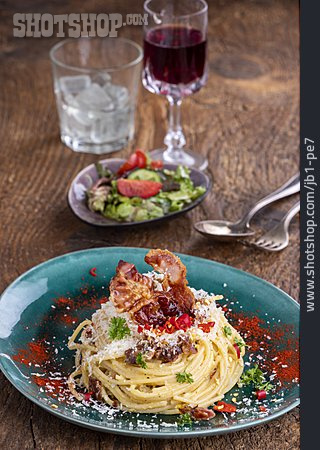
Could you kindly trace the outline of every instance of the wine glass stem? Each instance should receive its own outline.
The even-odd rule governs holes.
[[[164,142],[167,147],[166,153],[174,160],[178,160],[180,155],[183,153],[182,147],[183,148],[186,142],[186,141],[181,125],[181,106],[182,100],[168,96],[169,106],[169,129],[165,137]]]

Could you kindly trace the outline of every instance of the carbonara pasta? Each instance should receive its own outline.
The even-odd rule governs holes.
[[[244,341],[239,334],[227,321],[222,310],[216,303],[221,297],[187,287],[186,270],[179,258],[166,250],[151,250],[145,259],[155,270],[145,274],[138,273],[134,265],[120,260],[115,276],[110,283],[110,298],[92,317],[79,325],[70,338],[68,345],[71,350],[76,350],[75,369],[69,378],[69,388],[77,399],[82,400],[85,392],[92,394],[96,399],[123,410],[139,412],[174,414],[190,410],[201,415],[211,413],[207,408],[220,400],[238,382],[243,370]]]

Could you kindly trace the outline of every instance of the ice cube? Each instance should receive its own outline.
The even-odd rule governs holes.
[[[76,94],[89,87],[91,83],[91,78],[87,75],[79,75],[77,76],[65,76],[60,78],[60,87],[63,93],[66,94]]]
[[[102,87],[111,83],[111,76],[107,73],[103,72],[99,72],[91,77],[92,83],[94,83],[99,85]]]
[[[75,96],[75,100],[76,100],[80,108],[86,108],[92,110],[96,110],[109,111],[114,109],[114,104],[111,97],[108,95],[102,87],[95,83],[91,84],[92,85]]]
[[[117,85],[110,85],[107,87],[106,85],[104,88],[111,97],[116,104],[117,108],[124,108],[128,105],[129,101],[129,95],[128,90],[126,87]]]
[[[91,134],[91,138],[94,143],[99,144],[111,142],[115,140],[115,124],[112,117],[108,118],[103,119],[105,120],[96,120],[93,127],[92,128]]]
[[[90,134],[92,127],[92,121],[88,125],[84,120],[80,123],[80,117],[75,117],[73,110],[65,106],[64,107],[60,115],[61,124],[61,128],[64,134],[79,139],[90,142]]]
[[[98,144],[108,143],[127,138],[131,134],[132,124],[132,109],[130,106],[128,91],[126,87],[118,85],[112,85],[107,79],[107,83],[102,86],[96,82],[92,82],[88,87],[75,94],[69,93],[61,93],[63,109],[63,120],[65,123],[65,134],[73,136],[83,141],[92,142]]]
[[[103,143],[112,142],[121,139],[125,139],[130,133],[130,115],[127,111],[121,110],[123,111],[119,111],[107,114],[100,120],[96,120],[92,128],[91,138],[96,144]]]
[[[83,126],[88,126],[92,125],[93,121],[93,119],[89,114],[88,108],[83,106],[78,103],[77,97],[70,94],[64,96],[64,103],[63,108],[66,109],[67,113],[69,116],[73,116],[75,120],[79,123],[80,127]]]

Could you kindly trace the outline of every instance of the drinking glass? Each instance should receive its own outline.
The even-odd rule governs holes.
[[[77,39],[69,39],[62,41],[53,47],[50,53],[52,64],[55,93],[60,122],[60,132],[62,142],[75,151],[99,154],[108,153],[125,147],[134,134],[134,115],[137,93],[139,88],[142,57],[142,48],[132,41],[122,38],[92,38],[84,37]]]
[[[146,0],[144,4],[145,11],[148,15],[148,24],[144,26],[144,57],[143,84],[146,89],[153,93],[166,96],[169,103],[169,129],[164,140],[166,148],[154,150],[150,153],[154,159],[161,159],[166,162],[175,163],[196,167],[201,170],[205,169],[208,163],[206,158],[198,153],[184,149],[186,142],[181,123],[180,113],[182,98],[190,95],[197,91],[207,82],[207,65],[206,61],[207,45],[207,3],[203,0]]]

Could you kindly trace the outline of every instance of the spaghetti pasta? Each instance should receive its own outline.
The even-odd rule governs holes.
[[[221,400],[224,396],[238,381],[243,371],[244,342],[239,334],[228,322],[221,308],[215,304],[222,297],[210,295],[201,290],[187,288],[195,301],[191,312],[164,317],[166,322],[160,321],[161,325],[154,323],[157,315],[151,317],[152,326],[147,321],[142,325],[141,316],[130,315],[130,310],[119,312],[111,300],[94,313],[91,320],[85,320],[76,328],[69,340],[68,347],[76,352],[75,370],[69,377],[69,389],[78,400],[82,400],[81,388],[93,394],[99,400],[123,410],[141,412],[171,414],[178,414],[185,406],[206,408]],[[172,289],[167,282],[168,275],[151,272],[140,276],[152,281],[148,284],[158,303],[162,305],[160,296],[167,295]],[[150,305],[144,307],[146,311],[150,311]],[[117,338],[113,339],[117,325]],[[158,310],[158,318],[162,316]]]

